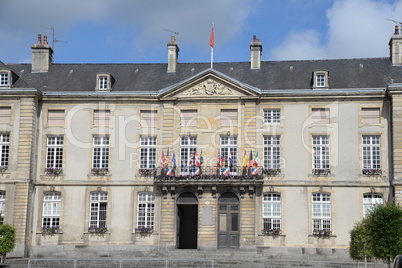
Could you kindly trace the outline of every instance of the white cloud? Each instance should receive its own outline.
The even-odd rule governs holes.
[[[328,25],[327,28],[327,36],[310,29],[299,32],[291,32],[278,47],[273,48],[270,55],[275,60],[302,59],[339,58],[380,57],[387,57],[389,54],[388,42],[394,31],[392,22],[385,20],[386,18],[393,19],[399,18],[402,13],[402,1],[400,0],[392,4],[386,1],[366,0],[337,0],[334,4],[327,12]]]

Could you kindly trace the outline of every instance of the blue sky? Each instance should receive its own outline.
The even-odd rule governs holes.
[[[261,40],[263,47],[262,60],[286,60],[387,57],[389,53],[388,42],[394,31],[394,23],[386,19],[402,21],[402,0],[202,0],[68,0],[0,0],[0,61],[7,63],[31,62],[31,45],[36,43],[37,34],[47,35],[52,41],[51,26],[55,29],[55,39],[64,41],[55,43],[54,63],[167,63],[167,49],[166,45],[174,31],[179,33],[176,37],[180,49],[179,62],[208,62],[210,58],[209,36],[211,29],[211,22],[215,22],[215,39],[214,62],[250,61],[249,45],[254,34]]]

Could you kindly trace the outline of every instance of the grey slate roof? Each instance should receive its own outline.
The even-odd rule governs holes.
[[[329,84],[331,89],[382,88],[386,88],[390,83],[402,83],[402,66],[392,66],[390,58],[369,58],[363,59],[312,60],[294,61],[262,61],[260,70],[250,70],[250,62],[232,62],[214,63],[214,69],[236,80],[262,90],[278,90],[311,89],[313,72],[317,70],[325,70],[329,72]],[[0,69],[11,69],[19,78],[13,86],[15,88],[35,88],[42,91],[63,91],[67,92],[94,91],[96,84],[96,75],[102,73],[111,74],[115,81],[112,88],[112,92],[124,92],[131,91],[156,93],[160,90],[179,83],[205,70],[210,68],[210,63],[178,63],[176,73],[167,73],[167,64],[53,64],[48,72],[42,73],[31,73],[31,64],[4,64],[0,62]]]

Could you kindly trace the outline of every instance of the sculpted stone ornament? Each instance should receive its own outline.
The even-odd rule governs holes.
[[[195,86],[189,90],[185,92],[184,91],[184,95],[188,95],[192,96],[197,95],[207,95],[211,96],[216,95],[233,95],[233,91],[229,88],[220,83],[217,82],[212,79],[207,79],[207,80]]]

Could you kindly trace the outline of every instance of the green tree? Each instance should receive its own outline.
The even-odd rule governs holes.
[[[367,235],[370,237],[371,251],[374,257],[384,260],[390,265],[391,260],[397,255],[402,253],[402,207],[397,204],[389,203],[387,204],[375,206],[370,212],[364,221],[367,228]]]
[[[6,254],[10,252],[14,249],[15,245],[15,237],[16,239],[15,229],[13,226],[6,224],[1,224],[0,227],[0,249],[1,263],[4,263],[6,259]]]
[[[352,259],[357,261],[358,262],[363,260],[367,262],[367,258],[369,258],[373,257],[371,250],[371,240],[369,234],[368,236],[368,232],[365,219],[362,220],[362,221],[355,224],[354,228],[350,231],[350,235],[349,254]]]

